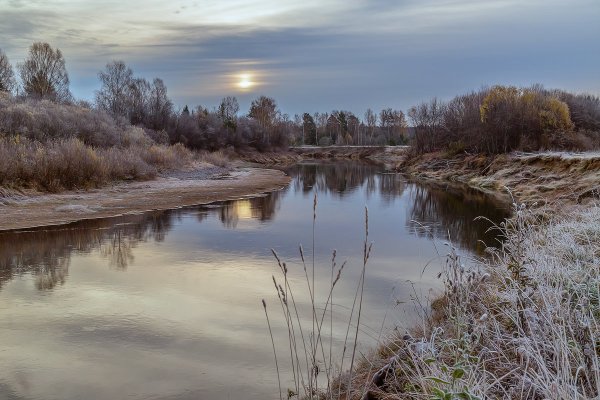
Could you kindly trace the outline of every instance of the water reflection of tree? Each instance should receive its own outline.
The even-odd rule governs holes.
[[[123,234],[122,230],[119,229],[118,231],[113,233],[111,238],[101,246],[101,254],[109,260],[109,266],[121,270],[125,270],[129,264],[134,261],[133,248],[137,245],[135,241]]]
[[[71,254],[76,253],[85,254],[97,251],[108,260],[109,267],[124,271],[134,260],[135,249],[140,243],[149,241],[162,242],[172,228],[174,221],[185,213],[195,212],[198,221],[202,221],[212,214],[216,214],[225,226],[235,227],[241,216],[266,221],[271,220],[277,212],[284,190],[261,197],[226,202],[217,207],[198,207],[195,211],[185,210],[158,211],[115,218],[82,221],[64,226],[19,232],[10,232],[0,233],[0,285],[18,276],[30,275],[35,276],[37,289],[48,290],[65,283],[68,273]]]
[[[37,289],[46,290],[64,284],[67,279],[71,253],[88,253],[99,249],[101,254],[107,258],[111,267],[123,269],[133,260],[133,250],[139,242],[144,242],[149,240],[160,241],[164,240],[166,233],[171,229],[174,213],[161,211],[112,219],[87,220],[62,227],[39,229],[23,232],[9,232],[0,234],[0,286],[15,277],[30,274],[35,276]]]
[[[487,245],[494,245],[498,236],[498,231],[490,230],[491,222],[476,217],[484,216],[495,223],[499,223],[509,216],[508,207],[477,190],[453,187],[414,186],[410,191],[412,203],[408,225],[410,231],[420,236],[430,235],[457,243],[462,247],[480,254],[486,246],[478,241],[481,240]]]
[[[332,163],[300,163],[284,170],[294,179],[292,185],[296,191],[307,194],[314,189],[321,193],[326,193],[342,198],[364,187],[368,197],[377,191],[382,199],[387,202],[402,195],[406,186],[406,180],[397,174],[381,174],[382,168],[377,165],[366,163],[337,161]],[[272,220],[280,205],[281,201],[288,188],[259,197],[225,202],[220,204],[219,217],[225,227],[232,228],[237,227],[241,219],[256,219],[262,222]],[[206,213],[198,215],[199,220],[205,218]]]
[[[396,198],[400,197],[404,192],[406,188],[406,179],[398,174],[385,173],[378,175],[379,185],[379,190],[381,197],[387,204]]]
[[[70,262],[70,258],[66,257],[59,257],[59,258],[49,260],[41,264],[34,272],[36,285],[39,290],[44,290],[53,289],[57,284],[61,285],[65,283],[68,273],[68,269]]]
[[[305,193],[309,193],[312,189],[316,190],[320,193],[327,193],[341,197],[355,191],[362,186],[368,177],[373,177],[379,168],[372,165],[360,163],[337,162],[333,163],[316,163],[298,164],[285,171],[294,178],[294,185],[296,190]]]
[[[362,188],[368,197],[377,192],[384,203],[388,203],[403,195],[407,187],[411,188],[410,222],[408,224],[410,230],[420,236],[433,235],[438,238],[449,239],[470,250],[479,253],[486,247],[479,240],[489,245],[496,244],[497,232],[487,230],[492,226],[487,220],[474,220],[480,216],[484,216],[497,223],[509,216],[508,207],[479,191],[456,186],[450,187],[423,186],[415,184],[408,185],[404,177],[398,174],[386,173],[380,166],[364,163],[336,161],[332,163],[304,163],[296,165],[285,171],[294,178],[294,187],[297,192],[307,193],[314,189],[321,193],[325,193],[342,198]]]
[[[330,163],[301,163],[286,169],[287,173],[294,178],[294,188],[297,192],[308,193],[313,189],[321,193],[325,193],[342,198],[355,192],[363,187],[368,197],[377,192],[382,195],[382,199],[387,201],[399,196],[403,193],[407,182],[398,174],[384,174],[381,166],[373,164],[350,161],[337,161]]]
[[[90,244],[88,240],[82,241],[74,239],[73,235],[63,234],[52,236],[40,231],[41,232],[30,232],[20,235],[4,234],[0,236],[0,286],[5,282],[15,277],[30,274],[35,276],[36,286],[40,289],[52,289],[58,284],[63,284],[68,276],[68,270],[71,251],[78,250],[85,251]]]
[[[369,163],[336,161],[331,163],[305,163],[297,164],[284,170],[294,179],[292,185],[296,191],[307,194],[313,190],[342,198],[364,187],[368,197],[377,191],[380,195],[386,203],[402,195],[406,186],[406,180],[398,174],[384,174],[380,166]],[[279,208],[281,200],[286,192],[288,188],[260,197],[226,202],[222,203],[218,216],[225,226],[229,228],[235,228],[241,219],[257,219],[262,222],[271,220]]]

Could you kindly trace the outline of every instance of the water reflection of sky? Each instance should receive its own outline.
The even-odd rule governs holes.
[[[396,174],[381,174],[378,167],[345,163],[296,165],[287,171],[295,178],[287,189],[266,196],[201,207],[78,223],[59,228],[0,234],[0,397],[12,399],[118,399],[276,398],[276,380],[260,298],[276,306],[271,277],[278,272],[269,249],[274,248],[288,264],[291,279],[298,288],[304,288],[303,272],[297,248],[301,242],[309,259],[311,254],[313,189],[318,191],[316,235],[317,291],[325,296],[331,273],[329,263],[332,248],[337,249],[339,262],[349,260],[335,295],[337,321],[343,321],[353,297],[360,269],[364,224],[364,206],[369,207],[370,239],[374,243],[365,286],[365,321],[361,343],[372,344],[390,301],[393,286],[398,299],[407,301],[412,287],[405,281],[412,280],[423,293],[438,284],[434,277],[441,263],[428,236],[445,237],[449,234],[466,251],[477,251],[476,241],[490,225],[471,223],[480,214],[497,221],[506,215],[504,208],[477,192],[412,185]],[[405,322],[410,310],[396,307],[388,324]],[[273,316],[274,331],[282,347],[286,334],[281,319]],[[432,227],[427,235],[412,220],[419,220]],[[304,307],[309,300],[299,289],[296,300]],[[422,277],[423,267],[433,258],[433,262]]]

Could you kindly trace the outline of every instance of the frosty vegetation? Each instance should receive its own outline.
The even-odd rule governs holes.
[[[466,268],[454,249],[450,247],[446,268],[441,275],[444,282],[444,293],[428,308],[423,308],[418,326],[390,338],[372,355],[366,358],[355,372],[352,393],[348,393],[345,378],[338,381],[332,390],[342,396],[325,395],[321,398],[384,399],[464,399],[502,398],[539,399],[593,399],[600,395],[600,365],[599,361],[600,323],[599,287],[600,283],[600,209],[596,206],[570,213],[545,223],[522,206],[515,206],[515,217],[502,227],[506,239],[501,249],[493,251],[490,261],[481,261],[474,269]]]

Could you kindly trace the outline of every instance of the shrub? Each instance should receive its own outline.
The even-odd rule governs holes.
[[[75,105],[58,104],[47,100],[35,100],[31,99],[20,101],[9,96],[0,96],[0,131],[12,136],[19,135],[38,141],[42,141],[70,138],[77,138],[88,145],[107,147],[122,144],[127,125],[103,112]]]
[[[106,181],[106,170],[105,166],[94,150],[77,139],[63,139],[51,142],[47,145],[16,137],[10,139],[4,138],[0,140],[0,152],[3,162],[0,169],[0,186],[27,186],[53,192],[61,189],[84,188],[97,186]]]
[[[177,144],[173,146],[166,146],[154,145],[141,148],[140,155],[141,159],[148,164],[156,167],[160,171],[182,166],[192,158],[192,153],[181,144]]]
[[[99,151],[106,169],[109,180],[144,180],[154,178],[157,173],[157,169],[143,160],[140,156],[139,149],[133,148],[115,148],[104,149]]]
[[[84,104],[74,105],[54,103],[48,100],[18,99],[6,94],[0,94],[0,186],[27,187],[53,192],[65,189],[96,187],[113,180],[148,179],[156,176],[157,172],[180,167],[194,160],[194,155],[181,144],[170,146],[157,143],[168,143],[168,137],[165,131],[154,131],[130,125],[124,120],[114,118],[103,111],[95,110]]]
[[[199,160],[216,166],[227,166],[230,162],[230,158],[223,149],[215,152],[202,151],[199,155]]]
[[[156,176],[157,172],[181,167],[193,161],[194,155],[182,145],[170,146],[138,144],[126,147],[94,148],[86,145],[77,138],[51,140],[43,143],[19,136],[11,137],[0,137],[0,186],[19,188],[31,188],[53,192],[65,189],[83,189],[100,186],[110,181],[123,180],[139,180],[150,179]]]

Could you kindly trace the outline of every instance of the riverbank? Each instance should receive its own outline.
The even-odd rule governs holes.
[[[248,168],[227,169],[219,167],[200,166],[194,169],[176,171],[149,181],[119,183],[88,191],[70,191],[54,194],[26,191],[6,193],[0,204],[0,230],[22,229],[43,226],[64,224],[81,220],[110,217],[147,211],[169,209],[232,199],[277,190],[289,183],[290,178],[280,171],[268,169]]]
[[[342,159],[365,160],[378,161],[382,162],[387,161],[397,161],[399,157],[404,157],[410,146],[325,146],[321,147],[313,146],[299,146],[297,147],[291,147],[289,151],[304,158],[315,159]]]
[[[297,146],[291,147],[286,151],[272,152],[243,151],[236,154],[235,157],[247,162],[265,165],[289,165],[306,160],[350,160],[372,162],[386,165],[389,169],[396,166],[405,159],[409,146]]]
[[[600,281],[600,207],[592,205],[564,211],[558,216],[540,219],[523,206],[516,206],[515,215],[503,230],[506,238],[502,249],[493,251],[490,259],[477,261],[472,268],[464,268],[464,261],[453,248],[449,248],[448,261],[441,275],[443,290],[430,304],[416,302],[421,316],[416,324],[400,327],[382,341],[380,346],[364,358],[352,374],[350,390],[347,385],[349,372],[333,385],[334,399],[482,399],[486,398],[533,399],[594,399],[600,394],[600,305],[597,294]]]
[[[531,206],[552,205],[560,206],[585,203],[589,199],[597,198],[600,191],[600,153],[595,152],[581,153],[555,152],[542,152],[538,153],[515,153],[491,156],[481,155],[461,155],[453,157],[446,157],[438,152],[400,161],[395,169],[416,179],[433,181],[458,182],[488,192],[510,193],[515,200],[526,203]]]
[[[449,247],[446,266],[440,274],[444,290],[414,304],[421,314],[416,323],[400,326],[380,342],[379,346],[363,358],[356,369],[333,382],[333,399],[457,399],[509,398],[530,399],[591,399],[600,396],[600,305],[597,294],[600,283],[600,208],[597,204],[600,188],[600,153],[543,152],[532,154],[517,153],[496,156],[466,155],[448,157],[438,153],[400,160],[395,169],[414,179],[438,183],[457,182],[492,193],[510,193],[514,202],[514,215],[501,229],[505,239],[502,249],[490,250],[491,258],[473,261],[470,268],[464,268],[465,262],[455,248]]]

